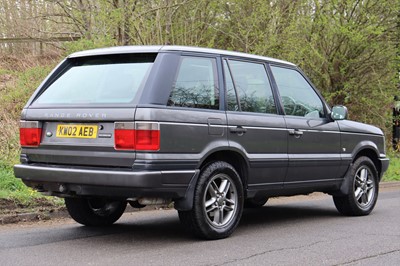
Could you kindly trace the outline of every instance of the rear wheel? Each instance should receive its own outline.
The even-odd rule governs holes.
[[[195,236],[206,239],[218,239],[225,238],[232,234],[239,222],[243,211],[243,188],[241,180],[235,169],[229,164],[225,162],[219,161],[210,164],[202,171],[195,189],[193,210],[187,211],[179,211],[179,217],[183,225],[192,232]]]
[[[357,216],[368,215],[373,209],[376,203],[378,196],[378,173],[374,164],[368,157],[363,156],[358,158],[351,167],[346,178],[350,178],[351,184],[350,182],[349,190],[345,196],[334,196],[333,198],[336,208],[341,214],[351,216]]]
[[[105,226],[110,225],[117,221],[121,217],[125,210],[127,204],[126,201],[120,201],[112,200],[101,198],[65,198],[65,203],[68,211],[71,217],[77,222],[84,225],[89,226]]]

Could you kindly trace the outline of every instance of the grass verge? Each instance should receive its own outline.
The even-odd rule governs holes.
[[[389,167],[387,171],[384,175],[383,177],[383,181],[400,181],[400,154],[399,152],[389,151],[387,155],[389,156],[390,160],[390,162]]]
[[[64,205],[63,200],[55,197],[47,197],[24,185],[22,181],[14,176],[12,167],[0,162],[0,215],[5,214],[16,212],[25,212],[36,211],[51,210],[60,208]]]
[[[23,184],[21,180],[14,177],[13,166],[18,160],[20,150],[19,143],[19,125],[18,123],[21,110],[32,93],[50,71],[55,62],[53,58],[45,59],[42,63],[40,58],[35,60],[26,58],[24,59],[9,57],[0,55],[0,126],[1,130],[0,139],[0,215],[16,212],[24,212],[59,209],[63,204],[63,200],[53,197],[46,197]]]

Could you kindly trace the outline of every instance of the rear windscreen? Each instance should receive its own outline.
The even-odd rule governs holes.
[[[144,83],[153,64],[156,54],[132,54],[128,55],[114,55],[67,59],[70,61],[70,66],[37,97],[34,104],[55,105],[74,105],[101,104],[128,103],[132,102],[139,89]]]

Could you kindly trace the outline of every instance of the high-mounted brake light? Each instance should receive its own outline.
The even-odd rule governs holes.
[[[115,145],[115,150],[128,150],[151,151],[155,151],[160,149],[160,134],[159,123],[153,122],[139,122],[135,123],[131,122],[116,122],[115,125],[114,135]]]
[[[36,121],[20,121],[20,143],[21,147],[37,147],[40,145],[42,132],[42,126],[40,122]]]

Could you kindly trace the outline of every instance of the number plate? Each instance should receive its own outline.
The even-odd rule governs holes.
[[[57,130],[56,137],[63,138],[96,138],[97,136],[98,126],[96,125],[81,125],[65,124],[61,124],[57,126]]]

